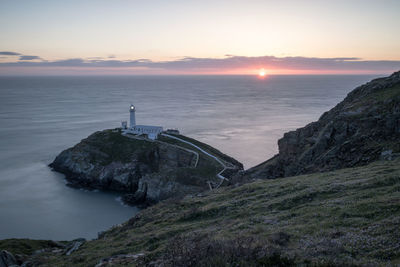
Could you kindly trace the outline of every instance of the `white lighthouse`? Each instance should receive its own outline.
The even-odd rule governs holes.
[[[135,107],[132,105],[131,105],[129,110],[130,112],[130,128],[132,128],[136,126],[135,111]]]
[[[136,123],[135,113],[136,109],[134,105],[131,105],[129,109],[130,115],[130,124],[128,128],[127,126],[127,122],[123,121],[121,124],[123,131],[124,134],[132,134],[140,136],[146,136],[150,139],[154,140],[157,139],[158,135],[163,132],[163,126],[138,125]]]

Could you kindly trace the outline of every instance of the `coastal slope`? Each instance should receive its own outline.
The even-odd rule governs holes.
[[[322,115],[318,121],[311,123],[304,127],[287,133],[278,141],[279,153],[272,158],[246,171],[244,175],[236,180],[273,178],[284,177],[302,174],[334,170],[347,167],[361,166],[377,160],[383,157],[391,158],[400,152],[400,70],[387,77],[373,80],[351,91],[344,100],[332,109]]]
[[[347,168],[331,172],[304,175],[282,179],[272,179],[260,180],[237,187],[224,187],[207,193],[202,197],[187,197],[178,201],[167,200],[143,210],[130,220],[99,235],[99,239],[87,242],[69,256],[59,250],[49,249],[28,259],[35,264],[46,266],[146,266],[225,266],[226,262],[230,266],[292,266],[300,264],[315,266],[372,266],[400,264],[400,251],[398,242],[400,233],[400,158],[390,161],[378,161],[362,167]]]

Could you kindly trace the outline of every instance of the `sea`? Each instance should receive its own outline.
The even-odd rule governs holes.
[[[276,75],[263,78],[255,76],[96,76],[32,77],[0,77],[0,239],[19,238],[70,240],[81,237],[89,239],[96,238],[98,233],[123,222],[136,214],[140,209],[123,205],[117,193],[74,189],[67,186],[64,175],[51,170],[48,166],[60,152],[74,145],[95,131],[120,127],[122,121],[129,121],[129,105],[134,104],[136,108],[136,119],[138,124],[155,125],[178,130],[183,134],[211,145],[242,162],[245,168],[250,168],[268,159],[278,152],[277,140],[286,132],[303,126],[318,119],[322,113],[336,106],[352,89],[380,75]]]

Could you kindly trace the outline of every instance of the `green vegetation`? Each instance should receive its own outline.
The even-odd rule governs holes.
[[[351,110],[356,110],[364,107],[368,107],[367,112],[371,108],[388,109],[390,109],[394,103],[399,101],[395,101],[389,102],[392,100],[400,98],[400,86],[398,83],[397,85],[379,90],[375,90],[364,97],[360,97],[353,102]],[[360,116],[363,114],[358,114],[355,116]]]
[[[198,164],[196,168],[181,168],[175,171],[176,174],[179,181],[184,184],[200,185],[204,185],[204,180],[219,182],[218,178],[216,178],[217,173],[222,170],[221,164],[216,161],[208,156],[202,153],[194,147],[181,141],[163,136],[159,136],[158,141],[174,145],[191,150],[198,152],[199,156]],[[215,149],[211,150],[212,147],[196,141],[181,135],[174,135],[184,140],[189,141],[205,150],[210,153],[219,157],[225,155]],[[196,175],[197,179],[193,179],[194,175]]]
[[[211,146],[194,139],[181,135],[170,134],[170,135],[175,136],[183,140],[190,142],[206,151],[207,152],[227,162],[230,162],[235,164],[239,166],[241,164],[231,157],[225,154]],[[190,149],[195,149],[194,147],[174,139],[169,138],[161,136],[159,140],[162,141],[183,146]]]
[[[198,152],[199,156],[199,160],[198,165],[207,165],[211,164],[217,166],[215,167],[221,168],[221,165],[213,159],[206,155],[205,155],[199,151],[199,150],[194,147],[190,145],[185,143],[178,140],[163,136],[159,136],[158,141],[178,146],[184,148],[194,151]],[[207,150],[202,147],[201,148],[207,151],[208,152]],[[183,136],[179,136],[180,139]]]
[[[61,247],[60,245],[53,241],[49,240],[41,240],[21,239],[7,239],[3,240],[0,240],[0,251],[2,250],[6,250],[14,254],[29,255],[33,254],[35,251],[43,249],[52,248],[56,248]]]
[[[157,145],[154,143],[141,140],[137,140],[126,137],[121,135],[121,131],[118,129],[113,130],[108,130],[97,132],[90,136],[77,146],[77,150],[88,144],[98,149],[98,153],[90,153],[90,161],[94,163],[99,162],[103,165],[106,165],[114,161],[127,162],[132,161],[132,156],[134,152],[139,155],[137,159],[146,161],[148,153],[155,149]]]
[[[400,97],[400,85],[398,84],[392,87],[386,88],[383,90],[377,90],[377,91],[372,93],[369,97],[370,99],[374,99],[378,101],[384,101],[395,98],[396,97]]]
[[[270,180],[262,180],[236,187],[226,187],[207,193],[202,197],[193,197],[189,196],[182,200],[174,200],[164,201],[143,211],[121,226],[115,227],[100,236],[98,240],[88,242],[70,256],[64,256],[54,253],[42,253],[34,257],[35,262],[48,266],[94,266],[102,259],[113,255],[145,253],[145,256],[134,261],[139,266],[150,262],[161,261],[167,264],[179,266],[225,266],[229,265],[242,266],[270,265],[283,266],[298,264],[327,266],[332,265],[375,265],[400,264],[400,158],[392,161],[379,161],[363,167],[343,169],[337,171]]]

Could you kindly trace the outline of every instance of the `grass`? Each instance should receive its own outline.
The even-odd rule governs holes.
[[[357,99],[357,101],[353,103],[352,104],[351,110],[358,110],[359,108],[372,107],[379,107],[382,109],[386,109],[390,110],[392,107],[392,105],[399,101],[394,101],[390,104],[390,100],[392,100],[400,98],[400,85],[396,85],[391,87],[390,87],[379,90],[377,90],[371,93],[364,97]],[[361,116],[364,114],[362,113],[354,116]],[[365,111],[369,111],[368,109]]]
[[[384,101],[395,98],[396,97],[400,97],[400,85],[397,85],[392,87],[386,88],[383,90],[378,91],[373,93],[370,97],[371,99],[375,99],[379,101]]]
[[[87,242],[69,257],[51,253],[45,253],[34,256],[35,262],[48,266],[92,266],[98,263],[101,259],[112,255],[145,253],[145,257],[130,264],[139,266],[156,261],[178,266],[224,266],[231,265],[240,266],[275,265],[287,266],[299,264],[328,266],[333,265],[375,265],[400,264],[400,227],[400,158],[392,161],[379,161],[363,167],[344,169],[336,171],[270,180],[262,180],[236,187],[227,187],[208,193],[202,197],[187,197],[182,200],[168,200],[144,210],[119,227],[115,227],[105,233],[97,240]]]
[[[14,254],[29,255],[33,254],[36,251],[43,249],[52,248],[56,248],[60,247],[60,245],[53,241],[49,240],[42,240],[20,239],[6,239],[4,240],[0,240],[0,250],[6,250]]]
[[[132,139],[121,135],[120,128],[115,130],[105,130],[100,132],[96,132],[87,138],[83,140],[81,144],[77,145],[75,149],[81,150],[84,146],[89,145],[92,147],[97,149],[97,153],[91,150],[90,157],[90,161],[95,163],[100,162],[103,166],[107,165],[114,161],[119,161],[125,163],[131,161],[133,154],[138,154],[138,159],[144,161],[148,161],[146,153],[153,151],[157,146],[155,143]]]
[[[181,183],[186,184],[191,184],[195,183],[197,185],[204,184],[204,181],[210,181],[216,183],[220,182],[216,177],[217,173],[218,173],[222,170],[222,166],[214,159],[202,153],[192,146],[181,141],[163,136],[159,136],[158,140],[162,142],[178,146],[198,152],[199,156],[198,164],[196,168],[180,168],[175,172],[174,176],[176,176]],[[207,145],[190,138],[180,135],[174,135],[184,140],[189,141],[205,150],[206,151],[218,157],[230,160],[229,162],[231,162],[240,166],[242,165],[235,160],[223,154],[219,151]],[[192,177],[197,176],[197,181]]]
[[[207,152],[227,162],[229,162],[233,164],[238,166],[242,166],[242,164],[233,158],[223,153],[215,148],[211,146],[194,139],[188,137],[183,135],[181,135],[169,134],[171,135],[179,138],[186,141],[190,142],[195,145],[201,148]],[[162,136],[160,136],[159,140],[162,141],[183,146],[189,149],[196,150],[194,147],[184,143],[177,140]]]

